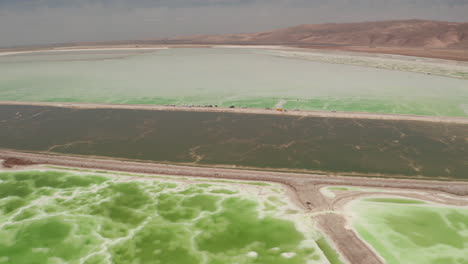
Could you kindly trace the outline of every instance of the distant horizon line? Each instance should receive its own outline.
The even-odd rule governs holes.
[[[129,39],[113,40],[72,42],[56,42],[32,44],[26,44],[2,46],[0,44],[0,50],[15,49],[42,48],[50,48],[68,46],[96,45],[117,44],[127,45],[132,44],[140,44],[131,42],[159,42],[161,43],[153,43],[153,45],[170,45],[181,44],[179,43],[170,43],[171,40],[175,40],[179,38],[183,38],[201,36],[216,36],[229,35],[252,34],[296,27],[308,25],[327,25],[350,24],[375,23],[394,22],[434,22],[443,23],[464,24],[468,24],[468,20],[463,22],[441,20],[410,18],[408,19],[397,19],[375,20],[367,20],[351,22],[335,22],[313,23],[309,23],[297,24],[289,26],[274,28],[264,31],[243,32],[229,33],[205,33],[180,35],[173,37],[150,38],[144,39]],[[169,43],[162,43],[166,41]],[[150,44],[152,43],[145,43]]]

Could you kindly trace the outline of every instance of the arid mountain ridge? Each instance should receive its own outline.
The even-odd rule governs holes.
[[[300,46],[317,45],[357,46],[378,47],[417,48],[444,49],[448,48],[459,49],[468,49],[468,23],[447,22],[422,20],[396,20],[394,21],[385,21],[350,23],[306,24],[267,32],[220,35],[203,35],[173,38],[164,40],[170,43],[225,44],[249,44],[296,45]]]
[[[224,34],[185,36],[170,38],[164,38],[150,37],[145,40],[138,40],[95,42],[66,43],[49,45],[8,48],[0,49],[0,51],[43,50],[66,47],[94,48],[99,47],[146,47],[161,46],[180,47],[220,45],[279,45],[293,47],[373,53],[392,54],[443,59],[468,62],[468,22],[450,22],[412,19],[414,20],[400,20],[348,23],[306,24],[265,32],[256,33]]]

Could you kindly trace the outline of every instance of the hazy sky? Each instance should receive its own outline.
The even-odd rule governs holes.
[[[143,39],[149,39],[198,34],[254,32],[307,23],[346,22],[417,18],[451,21],[468,21],[468,0],[93,0],[0,0],[0,46],[8,46],[68,42]]]

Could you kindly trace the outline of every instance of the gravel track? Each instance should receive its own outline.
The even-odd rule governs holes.
[[[468,124],[468,118],[462,117],[429,116],[411,115],[386,114],[358,112],[342,112],[320,111],[294,110],[284,111],[278,111],[274,109],[246,108],[230,108],[220,107],[198,106],[174,106],[152,105],[113,104],[79,103],[49,102],[14,101],[0,101],[0,105],[24,105],[39,106],[60,107],[80,109],[121,109],[144,110],[173,111],[213,112],[233,113],[252,114],[282,115],[289,116],[314,117],[336,118],[359,119],[384,120],[400,120],[417,121],[443,123]]]

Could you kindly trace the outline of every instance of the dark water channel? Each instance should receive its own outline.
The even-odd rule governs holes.
[[[431,123],[427,122],[350,119],[223,113],[103,109],[77,109],[19,105],[0,105],[0,148],[35,151],[47,151],[71,154],[92,155],[175,163],[194,163],[204,165],[242,166],[260,168],[302,170],[364,174],[384,174],[468,179],[468,125]]]

